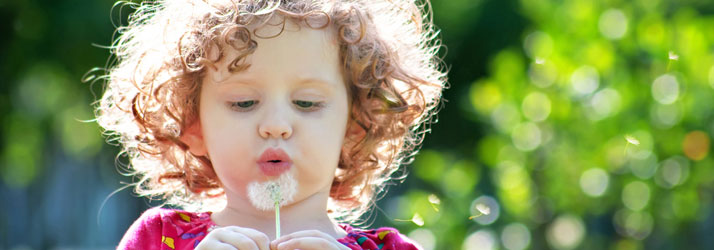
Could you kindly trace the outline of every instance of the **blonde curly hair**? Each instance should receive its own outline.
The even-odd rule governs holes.
[[[240,54],[230,62],[229,71],[239,72],[249,66],[243,60],[259,46],[252,37],[257,35],[248,25],[264,24],[273,17],[282,17],[283,23],[289,20],[308,28],[331,29],[336,36],[342,70],[351,104],[349,131],[359,131],[350,138],[346,138],[330,193],[328,212],[332,218],[346,222],[354,222],[370,208],[388,181],[402,176],[392,176],[402,164],[408,163],[417,151],[440,102],[442,89],[446,86],[446,77],[437,54],[439,47],[436,31],[431,20],[428,2],[420,4],[410,0],[284,0],[280,1],[212,0],[159,0],[130,5],[137,9],[130,15],[128,25],[118,28],[119,36],[110,48],[116,59],[116,64],[107,70],[105,91],[96,110],[98,123],[104,128],[110,142],[119,142],[130,161],[129,175],[136,176],[135,191],[142,196],[156,197],[189,210],[212,209],[224,202],[223,190],[208,158],[193,155],[179,138],[198,117],[198,101],[202,76],[224,56],[222,46],[231,46]],[[207,54],[214,48],[218,48],[218,59]]]

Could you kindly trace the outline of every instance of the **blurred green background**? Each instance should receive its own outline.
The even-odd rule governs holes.
[[[434,20],[442,32],[444,60],[449,69],[450,87],[444,94],[447,101],[403,183],[392,187],[367,221],[376,226],[393,226],[430,249],[714,249],[714,207],[714,161],[711,144],[714,124],[714,1],[706,0],[433,0]],[[129,9],[112,9],[113,1],[17,1],[1,0],[0,13],[0,249],[112,249],[136,216],[153,204],[125,190],[109,195],[133,179],[120,175],[118,169],[128,160],[116,157],[119,148],[106,144],[93,120],[92,102],[101,94],[102,83],[82,82],[90,68],[107,66],[108,50],[101,47],[110,44],[115,24],[125,23]]]

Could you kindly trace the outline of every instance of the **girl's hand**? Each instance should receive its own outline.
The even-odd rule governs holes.
[[[308,230],[304,231],[299,231],[282,237],[270,243],[270,249],[275,250],[293,250],[297,249],[304,250],[346,250],[350,250],[350,249],[329,235],[325,233],[315,230]]]
[[[235,249],[242,250],[269,250],[269,237],[263,233],[253,229],[234,226],[228,226],[215,229],[209,232],[203,240],[194,248],[198,250],[213,249],[221,249],[231,250]]]

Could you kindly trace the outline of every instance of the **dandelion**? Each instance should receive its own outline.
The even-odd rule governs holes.
[[[282,175],[277,179],[264,182],[253,182],[248,185],[248,198],[253,206],[260,210],[266,211],[275,210],[276,239],[280,237],[280,207],[283,206],[292,201],[297,189],[297,182],[291,173],[287,173]]]
[[[628,144],[632,144],[637,146],[638,145],[640,144],[639,140],[638,140],[634,137],[630,135],[625,135],[625,138],[628,143]]]
[[[415,213],[411,220],[413,223],[420,227],[424,225],[424,221],[422,217],[417,213]]]
[[[679,55],[675,54],[673,51],[669,51],[668,56],[670,61],[671,60],[677,60],[679,59]]]
[[[478,212],[478,214],[474,215],[469,217],[469,221],[470,220],[483,215],[487,215],[490,214],[490,207],[485,204],[479,203],[475,205],[476,212]]]
[[[673,61],[678,61],[679,57],[679,55],[674,53],[673,51],[669,51],[668,56],[667,71],[669,71],[671,67]]]
[[[636,146],[639,146],[640,144],[639,140],[634,137],[630,135],[625,135],[625,139],[627,142],[624,148],[624,154],[626,157],[627,153],[627,149],[630,144],[632,144]]]
[[[438,204],[439,206],[440,204],[440,199],[434,194],[430,194],[428,197],[429,202],[434,210],[437,212],[439,212]]]

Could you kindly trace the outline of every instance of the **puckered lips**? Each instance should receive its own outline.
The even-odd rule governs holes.
[[[260,169],[266,176],[278,176],[284,172],[290,169],[292,162],[290,158],[282,149],[278,148],[267,148],[261,155],[257,162]]]

